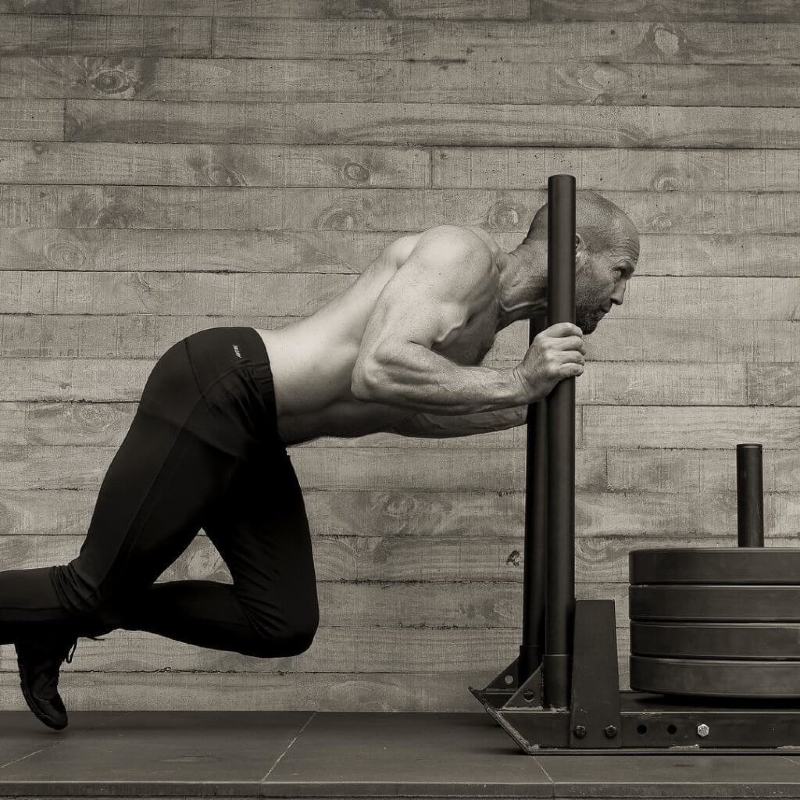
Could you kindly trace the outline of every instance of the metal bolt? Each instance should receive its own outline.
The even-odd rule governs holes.
[[[524,699],[528,702],[532,702],[534,701],[536,696],[534,692],[530,690],[526,690],[523,694]]]
[[[609,725],[604,728],[604,733],[606,737],[610,739],[616,737],[617,733],[617,728],[613,725]]]
[[[587,730],[585,726],[581,725],[576,725],[573,731],[576,738],[580,739],[584,738],[587,734]]]
[[[709,735],[710,729],[708,725],[704,723],[697,725],[697,735],[700,737],[705,737]]]

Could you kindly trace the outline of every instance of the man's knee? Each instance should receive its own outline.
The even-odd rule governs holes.
[[[251,654],[260,657],[285,657],[298,655],[308,650],[313,642],[318,628],[319,620],[318,614],[314,614],[306,618],[278,627],[271,623],[253,619],[253,626],[254,634]]]

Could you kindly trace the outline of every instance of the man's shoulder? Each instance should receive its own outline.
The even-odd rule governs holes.
[[[422,233],[418,241],[434,247],[441,247],[450,251],[453,256],[458,257],[470,255],[489,262],[493,261],[500,248],[494,240],[482,229],[472,226],[466,226],[446,224],[431,227]]]

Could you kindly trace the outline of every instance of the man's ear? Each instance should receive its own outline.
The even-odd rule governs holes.
[[[585,243],[581,235],[576,232],[575,237],[575,245],[576,263],[582,259],[586,254],[586,248]]]

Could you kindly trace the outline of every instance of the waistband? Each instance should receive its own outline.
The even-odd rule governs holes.
[[[277,428],[277,409],[275,397],[273,376],[267,350],[263,340],[256,329],[250,326],[216,326],[198,331],[184,338],[186,349],[201,391],[205,391],[230,374],[242,370],[251,378],[272,432],[278,441],[284,446]]]

